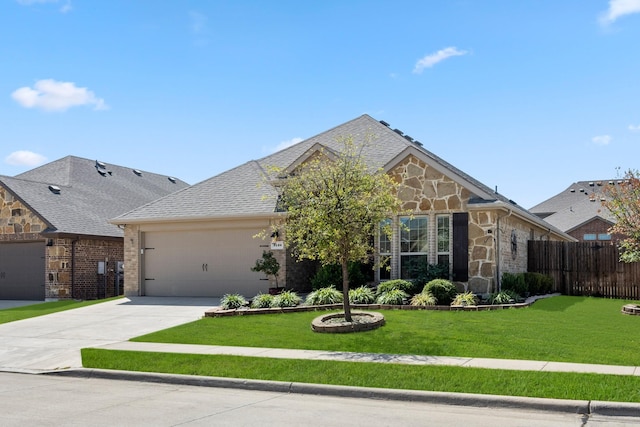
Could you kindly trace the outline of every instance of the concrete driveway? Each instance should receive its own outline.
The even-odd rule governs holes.
[[[203,317],[206,310],[219,305],[219,298],[136,297],[128,297],[94,305],[0,325],[0,371],[40,373],[48,371],[82,367],[80,353],[81,348],[99,346],[128,340],[133,337],[196,320]]]

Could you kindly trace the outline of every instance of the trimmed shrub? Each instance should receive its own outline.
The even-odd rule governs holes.
[[[322,305],[339,303],[343,302],[343,295],[341,291],[338,291],[334,286],[328,286],[330,287],[321,288],[311,292],[306,298],[305,303],[307,305]]]
[[[284,291],[279,294],[274,296],[271,307],[294,307],[301,303],[301,299],[296,292],[292,291]]]
[[[433,306],[437,304],[437,300],[434,295],[429,292],[423,292],[413,296],[410,301],[410,304],[414,306]]]
[[[541,273],[528,272],[524,274],[524,279],[527,286],[527,289],[530,295],[538,295],[550,293],[553,289],[553,278],[550,277]]]
[[[366,286],[362,286],[355,289],[349,289],[349,300],[351,304],[371,304],[375,302],[375,295],[374,290]]]
[[[395,280],[390,280],[382,282],[378,285],[377,290],[377,294],[379,295],[383,293],[387,292],[391,290],[399,289],[405,292],[409,292],[413,288],[413,284],[407,280],[399,279],[393,279]]]
[[[378,295],[377,299],[377,303],[381,304],[396,305],[402,305],[406,297],[407,299],[409,295],[404,291],[400,289],[391,289]]]
[[[434,279],[427,283],[423,288],[423,292],[428,292],[432,294],[436,298],[439,305],[450,305],[457,293],[456,287],[449,281],[445,279]]]
[[[273,300],[274,296],[270,294],[266,294],[260,293],[254,297],[251,303],[251,308],[267,308],[271,307]]]
[[[413,259],[408,262],[405,268],[408,276],[413,278],[412,281],[414,284],[415,293],[417,293],[422,285],[434,279],[449,279],[449,264],[431,264],[425,263],[423,260]]]
[[[451,304],[453,306],[477,306],[478,299],[475,294],[469,291],[469,292],[460,293],[456,295]]]
[[[527,286],[524,273],[508,273],[506,272],[502,274],[501,286],[501,290],[509,290],[513,291],[519,295],[524,296],[529,292]]]
[[[238,294],[226,294],[222,298],[220,303],[222,308],[226,310],[231,309],[236,309],[242,307],[247,304],[246,300],[242,295]]]

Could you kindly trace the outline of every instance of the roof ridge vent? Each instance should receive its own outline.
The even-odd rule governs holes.
[[[388,127],[390,126],[390,124],[383,120],[378,121],[385,126]]]
[[[176,182],[176,178],[170,176],[169,175],[168,180],[171,182],[175,184]]]
[[[414,144],[420,147],[423,147],[423,144],[419,141],[415,140],[411,142],[415,143]]]
[[[97,172],[102,176],[106,176],[107,172],[98,168],[97,167]]]
[[[394,129],[393,130],[393,131],[402,136],[403,134],[404,133],[400,130],[396,128]]]
[[[137,169],[133,169],[133,173],[138,176],[142,176],[142,172],[141,171]]]
[[[414,140],[411,136],[407,135],[404,135],[404,138],[411,142],[415,141]]]
[[[96,160],[95,163],[95,167],[98,168],[102,169],[106,169],[106,164],[103,162]]]
[[[56,194],[60,194],[61,190],[60,187],[59,187],[55,185],[49,185],[48,188],[52,193]]]

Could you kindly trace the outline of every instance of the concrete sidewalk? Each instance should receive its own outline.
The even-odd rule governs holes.
[[[320,360],[418,365],[441,365],[493,369],[550,372],[567,372],[640,376],[640,367],[540,361],[436,356],[342,352],[315,350],[306,350],[248,347],[241,347],[206,345],[170,344],[126,341],[122,342],[112,343],[98,347],[104,349],[172,353],[179,353],[244,356],[291,359]]]

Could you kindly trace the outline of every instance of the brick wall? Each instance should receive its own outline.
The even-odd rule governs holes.
[[[571,231],[566,233],[580,241],[584,241],[584,234],[594,234],[597,236],[600,234],[608,234],[608,231],[611,226],[611,224],[601,219],[596,218]],[[615,235],[612,235],[612,239],[608,242],[615,243],[617,239]]]
[[[45,266],[45,299],[98,299],[114,296],[122,292],[116,288],[116,271],[117,261],[123,261],[123,243],[121,239],[88,239],[54,238],[51,246],[47,246]],[[98,274],[98,262],[106,262],[106,274]],[[71,254],[75,250],[75,257]],[[72,281],[72,272],[74,277]]]

